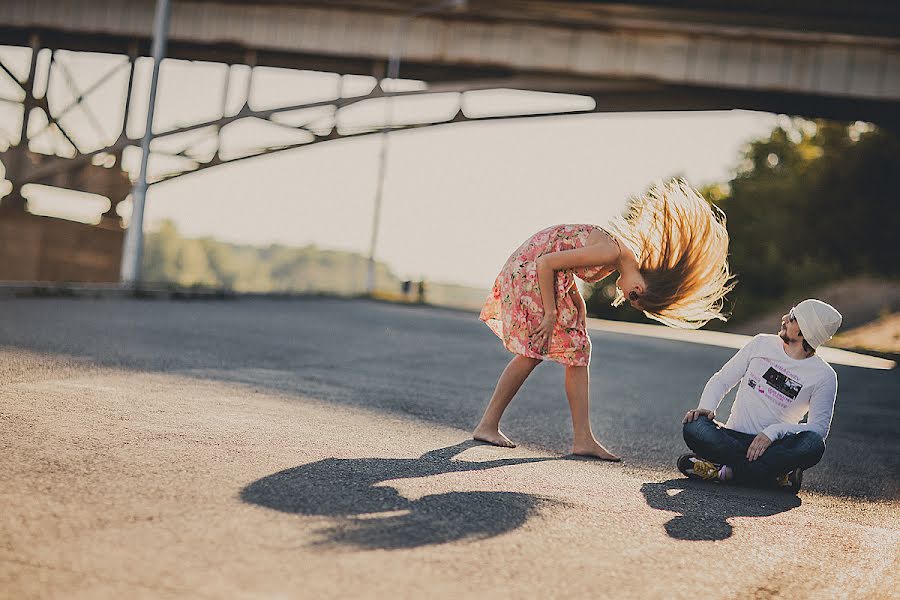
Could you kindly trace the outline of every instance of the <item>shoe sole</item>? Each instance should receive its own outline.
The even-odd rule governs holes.
[[[692,469],[692,464],[690,460],[692,458],[700,458],[700,460],[706,460],[699,457],[693,453],[689,453],[680,456],[676,463],[679,471],[685,476],[691,479],[700,481],[717,482],[719,478],[708,479],[694,473]],[[687,472],[689,468],[691,472]],[[715,465],[717,463],[710,463]]]
[[[797,495],[802,487],[803,473],[803,469],[797,469],[796,476],[788,479],[790,485],[782,486],[778,486],[780,490],[792,495]]]
[[[684,454],[679,457],[676,464],[679,471],[685,476],[689,478],[696,479],[699,477],[687,470],[691,465],[690,458],[696,458],[696,455],[692,453],[687,453],[689,454]]]

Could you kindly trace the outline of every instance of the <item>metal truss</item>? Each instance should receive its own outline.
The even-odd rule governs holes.
[[[84,89],[80,88],[68,66],[58,55],[56,49],[49,49],[50,55],[43,93],[36,89],[38,58],[42,49],[37,35],[31,37],[31,56],[28,71],[24,80],[20,80],[9,66],[0,61],[1,74],[17,86],[23,96],[21,100],[2,98],[5,103],[21,104],[23,116],[18,139],[13,139],[9,131],[9,147],[0,154],[0,160],[6,169],[6,177],[12,184],[12,191],[3,201],[2,208],[24,210],[25,200],[21,194],[22,187],[30,182],[98,194],[110,199],[111,205],[103,219],[118,219],[114,208],[129,194],[132,184],[128,173],[121,168],[122,151],[134,142],[125,135],[125,131],[133,86],[135,53],[108,71]],[[68,113],[81,110],[91,127],[99,137],[104,137],[103,125],[86,101],[111,78],[126,68],[130,70],[125,102],[126,110],[116,142],[98,151],[84,152],[82,146],[61,121]],[[51,111],[48,96],[52,74],[59,71],[67,89],[74,99],[55,114]],[[32,151],[29,145],[55,133],[69,151],[63,155],[58,153],[48,154]],[[34,110],[43,114],[46,124],[35,131],[29,131]]]
[[[227,68],[222,90],[221,117],[153,133],[153,142],[207,129],[210,133],[202,139],[194,139],[175,151],[151,147],[151,155],[181,159],[186,166],[155,175],[148,183],[152,185],[215,167],[341,139],[355,138],[381,132],[417,129],[455,123],[580,114],[599,111],[595,102],[587,109],[532,113],[470,116],[465,109],[465,92],[494,89],[528,89],[533,82],[523,79],[506,78],[434,84],[418,90],[392,92],[383,77],[366,95],[345,97],[339,88],[332,99],[281,106],[262,110],[252,108],[249,101],[253,84],[254,54],[248,51],[244,65],[250,67],[243,103],[237,112],[226,114],[226,102],[231,86],[231,64]],[[137,48],[132,46],[128,56],[82,89],[64,60],[60,59],[56,49],[50,49],[49,71],[59,70],[66,87],[74,99],[55,114],[51,112],[48,100],[50,73],[47,74],[47,90],[42,94],[35,89],[37,61],[42,48],[37,34],[31,37],[31,58],[28,75],[21,81],[9,66],[0,61],[0,76],[11,79],[21,90],[23,99],[0,98],[2,102],[20,104],[24,115],[18,140],[10,139],[10,147],[0,155],[14,190],[3,202],[4,208],[17,207],[24,209],[25,202],[21,195],[22,185],[36,183],[99,194],[109,198],[111,205],[104,218],[117,219],[116,207],[131,191],[131,175],[121,167],[122,153],[127,147],[140,147],[140,138],[127,136],[126,127],[131,109]],[[449,118],[424,122],[371,123],[350,128],[337,126],[341,111],[367,103],[426,96],[456,94],[457,110]],[[104,135],[102,119],[91,110],[88,100],[99,93],[104,83],[126,68],[130,72],[124,99],[124,112],[115,141],[101,148],[89,150],[59,121],[71,112],[80,110],[98,137]],[[223,128],[244,119],[256,119],[306,136],[302,142],[278,145],[262,145],[239,155],[223,158],[220,153]],[[44,154],[29,150],[30,143],[54,132],[67,147],[69,156]],[[277,121],[277,116],[299,111],[326,108],[332,109],[295,125]],[[29,131],[29,121],[33,110],[42,111],[47,124],[35,131]],[[214,139],[215,150],[211,157],[198,151],[196,147],[207,144]],[[559,86],[569,92],[571,84]]]
[[[242,156],[222,160],[217,151],[211,159],[203,161],[190,154],[190,148],[201,144],[206,140],[194,141],[182,151],[166,154],[173,157],[189,159],[194,163],[194,167],[155,178],[151,183],[156,183],[224,164],[229,164],[279,152],[308,147],[325,142],[358,137],[380,132],[418,129],[453,123],[477,121],[487,121],[528,117],[569,115],[590,112],[595,109],[471,117],[465,114],[463,94],[478,87],[463,83],[455,85],[442,85],[425,90],[394,92],[388,96],[379,84],[367,95],[362,96],[304,103],[262,110],[252,110],[246,102],[237,113],[223,117],[154,134],[154,140],[206,128],[214,128],[217,141],[224,126],[246,118],[255,118],[295,132],[308,133],[309,140],[292,144],[261,147]],[[458,107],[456,113],[448,119],[419,123],[362,126],[354,128],[339,128],[336,123],[340,110],[374,100],[389,101],[394,98],[435,95],[453,92],[458,94]],[[324,107],[332,108],[331,124],[325,124],[328,133],[318,133],[323,127],[322,118],[311,119],[298,125],[289,125],[272,119],[277,115],[295,111]]]

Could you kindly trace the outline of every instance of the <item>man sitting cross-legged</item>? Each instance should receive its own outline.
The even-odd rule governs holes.
[[[800,489],[803,469],[809,469],[821,460],[830,427],[837,390],[837,377],[830,365],[815,353],[816,348],[834,335],[841,324],[842,316],[831,305],[810,298],[800,303],[781,318],[781,328],[778,335],[760,334],[753,338],[709,380],[702,394],[698,408],[687,412],[683,420],[683,436],[693,453],[681,456],[678,461],[678,469],[688,477],[708,480],[741,482],[758,485],[775,484],[794,492]],[[724,396],[740,380],[740,386],[728,421],[724,426],[714,420],[715,413]],[[807,413],[807,423],[799,423]]]

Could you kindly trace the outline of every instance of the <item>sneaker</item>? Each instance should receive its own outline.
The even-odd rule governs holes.
[[[781,476],[776,479],[776,485],[781,489],[788,492],[796,494],[801,489],[802,481],[803,469],[797,468]]]
[[[719,470],[721,466],[710,461],[698,457],[694,454],[690,453],[681,456],[678,460],[677,465],[680,472],[689,478],[705,480],[719,480]]]

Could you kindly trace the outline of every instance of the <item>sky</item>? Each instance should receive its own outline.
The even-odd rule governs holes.
[[[558,223],[603,223],[619,211],[628,197],[642,192],[650,184],[679,174],[695,186],[728,181],[739,162],[742,147],[780,122],[777,115],[741,111],[597,114],[446,125],[390,134],[376,255],[402,277],[489,287],[508,255],[536,230]],[[335,141],[215,168],[151,186],[146,200],[145,229],[152,230],[164,219],[172,219],[183,235],[258,245],[279,244],[351,250],[367,254],[371,240],[381,135]],[[163,63],[154,130],[220,116],[226,69],[220,65],[169,60]],[[344,95],[363,94],[375,83],[369,78],[257,68],[249,101],[256,108],[331,98],[342,85]],[[87,98],[92,117],[79,108],[67,112],[63,123],[85,151],[113,142],[121,125],[126,70],[120,70]],[[585,107],[586,99],[560,95],[483,92],[464,97],[469,114]],[[32,186],[25,191],[32,211],[92,221],[109,205],[105,199]],[[237,122],[223,130],[222,154],[229,157],[260,145],[302,140],[302,135],[265,123]],[[68,69],[81,92],[122,62],[124,57],[60,52],[57,58]],[[396,120],[417,120],[452,115],[460,99],[455,94],[394,102]],[[48,94],[51,110],[58,114],[74,96],[59,67],[53,67]],[[249,68],[232,67],[225,113],[236,112],[244,101]],[[342,111],[338,121],[344,128],[382,120],[384,107],[371,105]],[[0,102],[0,140],[17,140],[20,120],[14,103]],[[202,133],[156,144],[164,150],[195,142],[199,150],[211,153],[216,143]],[[28,50],[0,47],[0,58],[18,74],[27,69]],[[134,98],[146,98],[151,62],[139,60]],[[71,152],[51,131],[32,144],[33,150]],[[135,108],[130,116],[127,131],[130,136],[141,136],[146,111]],[[16,85],[0,79],[0,98],[16,99]],[[134,149],[122,161],[135,174],[140,152]],[[158,159],[150,168],[159,173],[177,163]],[[416,82],[397,82],[404,90],[423,87]],[[42,58],[38,74],[45,73],[49,56]],[[43,127],[35,116],[28,127]],[[304,115],[285,115],[285,123]]]

